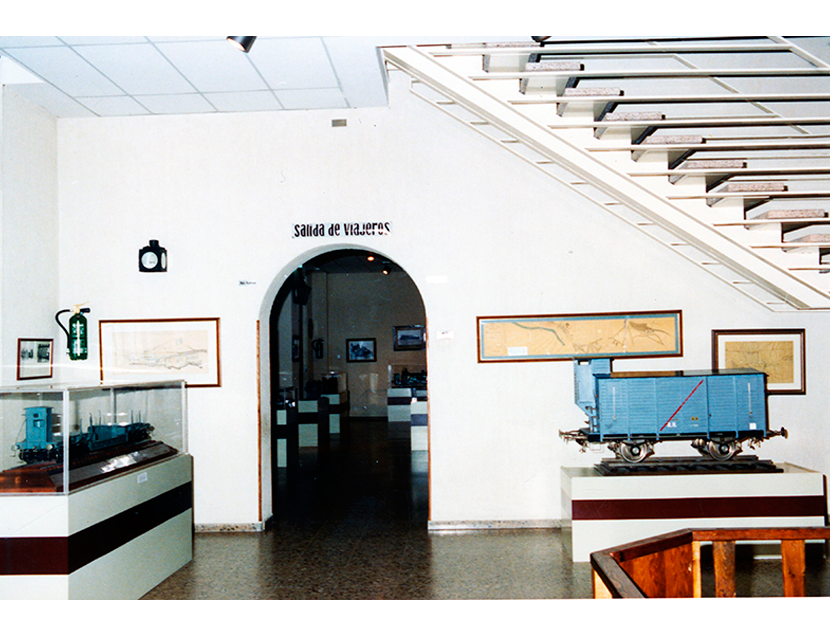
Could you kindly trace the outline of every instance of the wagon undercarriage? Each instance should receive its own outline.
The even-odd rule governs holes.
[[[789,436],[785,428],[778,431],[769,431],[753,433],[743,433],[739,435],[720,434],[707,437],[680,434],[645,437],[614,435],[602,435],[591,433],[587,429],[565,432],[560,431],[559,435],[567,441],[574,441],[580,445],[581,451],[585,451],[589,445],[606,444],[616,457],[628,463],[641,463],[654,453],[654,444],[664,441],[691,441],[691,445],[702,455],[718,461],[727,461],[741,452],[745,442],[752,448],[757,447],[764,439],[776,436]]]

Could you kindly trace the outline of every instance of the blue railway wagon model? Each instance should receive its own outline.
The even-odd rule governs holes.
[[[787,436],[786,430],[770,431],[767,418],[766,374],[750,369],[735,369],[715,371],[668,371],[611,373],[611,360],[605,359],[574,360],[575,403],[588,415],[588,427],[572,432],[559,432],[564,439],[577,441],[584,449],[588,443],[606,443],[619,459],[635,464],[653,454],[655,443],[668,440],[689,440],[700,453],[721,461],[730,459],[741,451],[743,442],[748,441],[752,446],[772,436]]]
[[[63,440],[52,432],[53,416],[51,407],[36,406],[24,409],[26,438],[14,445],[20,459],[28,464],[54,460],[62,460],[64,448]],[[135,443],[148,439],[154,428],[149,423],[138,422],[129,424],[111,425],[98,425],[90,424],[85,432],[69,435],[70,453],[76,456],[83,456],[89,453],[113,447]]]

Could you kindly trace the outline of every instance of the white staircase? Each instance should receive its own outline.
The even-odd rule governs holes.
[[[804,48],[826,38],[787,40],[776,37],[677,40],[558,41],[382,48],[388,71],[402,71],[412,77],[412,92],[572,189],[589,198],[770,309],[780,311],[830,308],[830,247],[830,218],[824,208],[830,193],[830,66]]]

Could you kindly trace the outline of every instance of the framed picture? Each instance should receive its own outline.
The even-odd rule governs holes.
[[[17,380],[23,380],[51,378],[53,371],[53,339],[18,339],[17,372]]]
[[[414,350],[423,350],[425,347],[425,330],[424,326],[414,325],[409,326],[394,326],[394,340],[393,347],[395,351]]]
[[[636,357],[669,357],[683,355],[682,334],[682,312],[671,311],[583,314],[477,317],[478,343],[478,362],[551,361],[603,357],[617,358]]]
[[[368,339],[346,339],[347,355],[347,362],[376,362],[376,338],[370,338]]]
[[[184,379],[189,387],[216,387],[221,386],[219,336],[219,318],[99,320],[100,373],[102,381],[123,381]]]
[[[712,369],[750,368],[765,372],[767,376],[767,389],[769,394],[806,394],[805,329],[747,329],[745,330],[712,330]]]

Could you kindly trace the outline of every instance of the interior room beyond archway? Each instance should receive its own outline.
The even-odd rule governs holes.
[[[296,497],[285,499],[286,489],[298,483],[309,470],[329,470],[332,465],[355,467],[361,460],[388,461],[390,452],[405,455],[406,479],[410,470],[425,474],[427,462],[427,378],[425,332],[425,308],[419,292],[411,278],[397,264],[382,256],[368,251],[349,249],[332,251],[309,260],[288,278],[273,303],[270,321],[273,441],[272,456],[275,517],[281,515]],[[310,478],[317,480],[321,473],[315,472]]]

